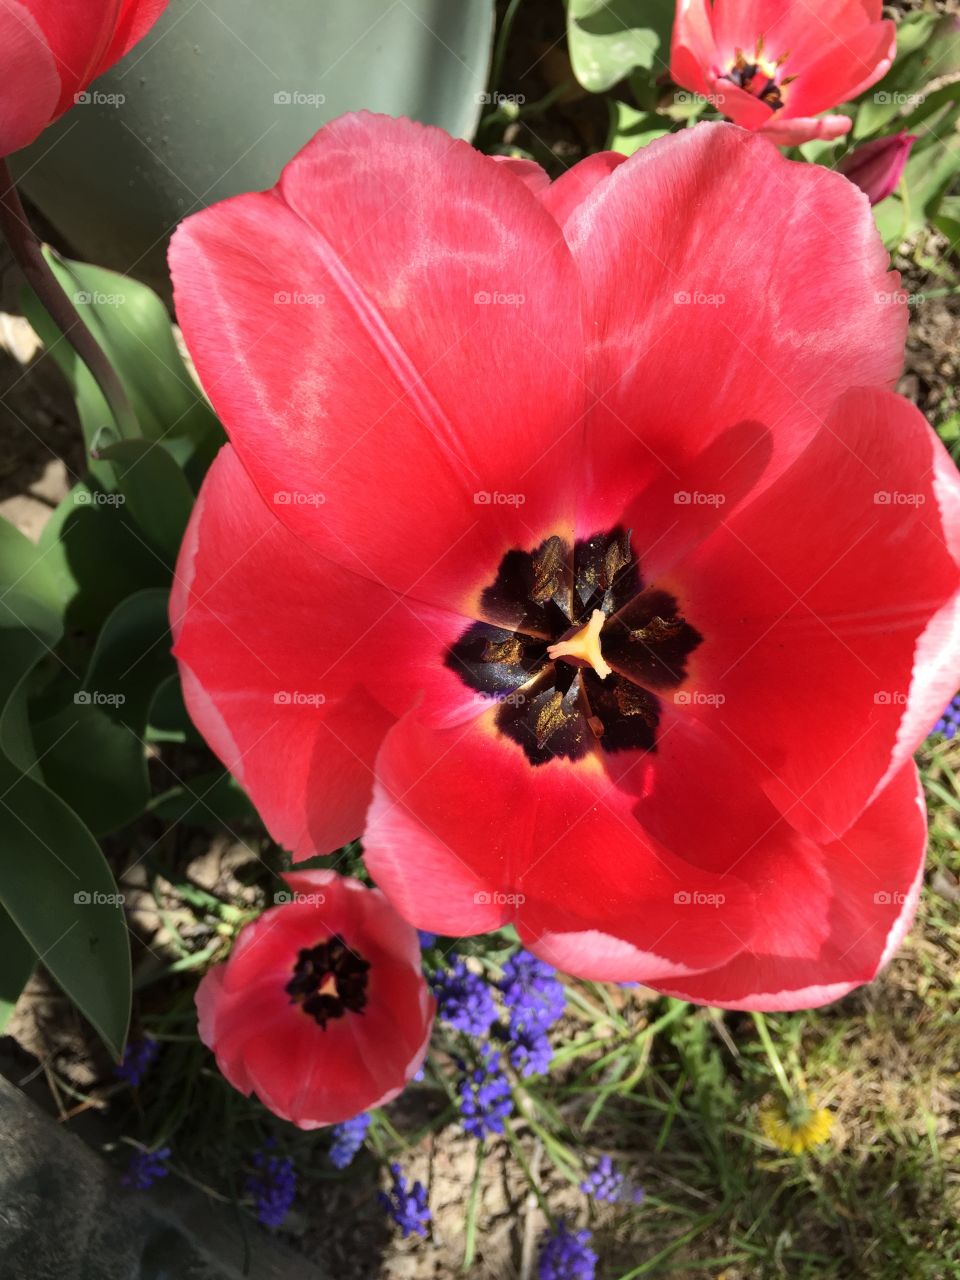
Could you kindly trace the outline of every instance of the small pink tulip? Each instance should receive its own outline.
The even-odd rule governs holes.
[[[835,168],[865,192],[872,206],[878,204],[893,192],[900,180],[913,144],[918,137],[902,131],[897,134],[865,143],[846,154]]]

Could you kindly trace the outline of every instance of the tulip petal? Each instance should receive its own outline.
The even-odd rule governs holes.
[[[4,88],[4,107],[0,120],[0,157],[10,154],[33,142],[55,113],[60,91],[60,81],[55,60],[43,31],[27,5],[15,0],[6,0],[0,8],[0,75]]]
[[[269,503],[277,491],[323,495],[325,502],[291,501],[278,515],[292,530],[329,558],[428,602],[460,609],[478,585],[491,579],[506,547],[531,544],[570,525],[583,403],[583,359],[576,273],[558,226],[520,177],[432,127],[359,114],[329,123],[287,167],[275,192],[241,196],[188,219],[175,236],[170,253],[179,317],[203,382],[250,474]],[[478,572],[467,580],[464,563]]]
[[[725,523],[663,585],[674,593],[705,640],[692,654],[686,690],[714,695],[714,701],[692,700],[690,710],[748,751],[769,795],[794,825],[821,842],[840,837],[879,788],[908,759],[955,688],[956,672],[942,655],[956,652],[959,579],[955,542],[960,534],[960,480],[935,434],[911,404],[887,392],[860,390],[841,398],[822,431],[780,481]]]
[[[751,893],[744,881],[675,856],[652,839],[633,816],[635,797],[609,778],[596,756],[574,765],[558,759],[532,769],[519,746],[497,734],[491,714],[456,730],[431,730],[409,714],[388,734],[377,762],[377,783],[364,839],[365,860],[372,874],[399,912],[418,927],[449,934],[485,931],[515,920],[527,946],[557,956],[568,943],[597,948],[589,976],[617,978],[628,964],[633,978],[641,966],[644,979],[711,967],[713,956],[732,956],[746,944],[753,922]]]
[[[224,448],[208,474],[183,543],[171,603],[171,618],[186,703],[195,723],[228,768],[247,789],[274,838],[300,858],[331,851],[359,835],[372,789],[372,767],[383,736],[397,715],[425,695],[424,711],[446,721],[478,712],[477,697],[443,664],[442,655],[468,624],[466,619],[410,603],[322,558],[288,531],[261,499],[232,449]]]
[[[905,765],[880,796],[867,808],[842,839],[822,847],[795,848],[792,863],[781,856],[770,856],[767,873],[758,879],[758,909],[764,926],[745,951],[716,971],[658,985],[667,994],[725,1008],[763,1010],[788,1010],[822,1005],[873,979],[901,943],[914,916],[922,881],[926,828],[922,789],[914,764]],[[825,882],[829,890],[827,902],[810,901],[811,885]],[[826,933],[821,938],[816,928],[804,932],[818,910]]]
[[[564,227],[584,283],[589,382],[598,400],[587,433],[589,487],[596,493],[624,494],[657,468],[679,472],[687,459],[737,423],[755,421],[769,430],[773,456],[763,482],[768,483],[809,443],[837,396],[851,385],[889,386],[899,374],[907,315],[865,197],[844,180],[820,166],[787,162],[766,140],[729,125],[702,125],[651,144],[614,171]],[[714,220],[703,216],[705,205],[722,211],[726,233],[718,236]],[[757,191],[765,191],[762,218],[758,218]]]

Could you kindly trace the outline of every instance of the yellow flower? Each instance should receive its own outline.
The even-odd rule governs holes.
[[[760,1108],[760,1124],[765,1136],[780,1149],[794,1155],[802,1154],[811,1148],[827,1141],[833,1126],[832,1112],[824,1108],[815,1109],[807,1096],[789,1100],[781,1099],[769,1100]]]

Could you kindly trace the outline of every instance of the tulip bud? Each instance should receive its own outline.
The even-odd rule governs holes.
[[[866,194],[873,206],[892,194],[900,179],[916,136],[902,132],[872,141],[857,147],[845,155],[835,167]]]

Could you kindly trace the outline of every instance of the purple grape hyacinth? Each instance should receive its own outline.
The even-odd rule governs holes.
[[[497,1012],[491,990],[484,978],[469,971],[462,959],[456,958],[451,969],[439,969],[430,977],[430,984],[438,1005],[438,1016],[454,1028],[475,1036],[483,1036],[497,1018]]]
[[[148,1190],[155,1182],[169,1174],[168,1161],[172,1150],[166,1146],[153,1151],[137,1150],[131,1155],[127,1170],[121,1178],[122,1184],[136,1190]]]
[[[126,1045],[121,1062],[114,1069],[114,1074],[133,1088],[139,1085],[158,1055],[160,1046],[156,1040],[147,1037],[138,1041],[131,1041]]]
[[[336,1168],[342,1170],[348,1167],[363,1144],[371,1122],[370,1113],[362,1113],[331,1128],[331,1133],[333,1140],[328,1153],[330,1161]]]
[[[564,1223],[560,1223],[556,1230],[548,1233],[542,1238],[539,1256],[538,1280],[594,1280],[597,1255],[589,1246],[592,1239],[591,1233],[585,1229],[571,1232]]]
[[[941,716],[931,731],[931,735],[936,734],[942,734],[949,740],[955,738],[960,731],[960,693],[958,693],[945,708]]]
[[[626,1203],[641,1204],[645,1194],[642,1188],[636,1188],[628,1184],[624,1174],[615,1168],[611,1157],[604,1155],[599,1157],[593,1169],[589,1172],[581,1186],[583,1192],[597,1201],[609,1203]]]
[[[479,1067],[466,1073],[458,1085],[460,1115],[464,1130],[471,1136],[481,1139],[492,1133],[503,1134],[505,1118],[513,1111],[513,1101],[509,1082],[502,1070],[500,1054],[488,1051]]]
[[[431,1217],[430,1211],[427,1205],[427,1193],[421,1182],[416,1181],[409,1187],[399,1164],[393,1163],[389,1167],[394,1182],[389,1192],[380,1192],[378,1198],[381,1205],[400,1228],[404,1238],[411,1234],[416,1234],[422,1237],[426,1237]]]
[[[297,1177],[292,1159],[272,1154],[275,1143],[271,1138],[264,1145],[264,1149],[253,1154],[253,1163],[256,1171],[246,1179],[246,1192],[254,1197],[258,1220],[266,1227],[275,1228],[280,1226],[288,1215],[296,1194]]]

